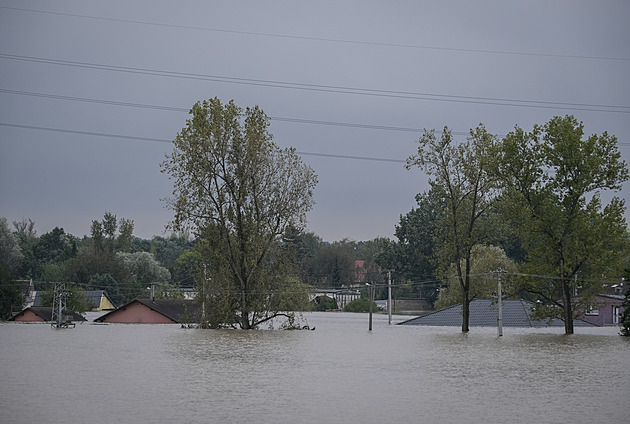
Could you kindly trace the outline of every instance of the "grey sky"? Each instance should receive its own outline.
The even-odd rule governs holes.
[[[325,155],[402,160],[414,153],[420,133],[403,130],[450,127],[463,140],[463,133],[483,122],[491,133],[504,135],[517,124],[526,130],[557,115],[573,114],[584,123],[587,135],[606,131],[617,136],[624,159],[630,160],[630,3],[626,1],[444,1],[434,2],[326,1],[310,2],[288,1],[198,1],[176,2],[132,1],[28,1],[0,1],[0,214],[10,221],[32,218],[40,235],[58,226],[77,236],[89,233],[90,223],[108,211],[135,221],[135,235],[146,238],[162,233],[172,214],[159,199],[170,196],[171,182],[159,172],[159,164],[171,149],[169,142],[185,124],[186,112],[196,101],[217,96],[225,102],[233,98],[240,107],[259,105],[272,119],[270,130],[281,147],[293,146],[320,177],[308,229],[329,241],[343,239],[368,240],[378,236],[391,237],[400,216],[415,207],[414,195],[427,189],[426,178],[419,170],[405,170],[402,162],[353,159]],[[286,121],[290,119],[391,127],[383,129]],[[627,184],[620,196],[630,198]],[[167,107],[162,111],[145,105]]]

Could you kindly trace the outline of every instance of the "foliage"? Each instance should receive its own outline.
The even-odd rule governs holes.
[[[383,250],[377,257],[377,262],[382,268],[395,270],[395,274],[400,280],[416,283],[411,286],[411,292],[406,295],[411,296],[415,295],[433,302],[436,296],[436,262],[434,258],[435,243],[434,237],[438,224],[443,217],[444,208],[437,196],[433,196],[428,193],[424,193],[416,196],[418,207],[413,209],[405,215],[401,215],[399,224],[395,226],[394,234],[397,240],[385,243]]]
[[[5,320],[11,318],[13,312],[21,310],[23,303],[23,296],[19,285],[14,282],[10,274],[0,265],[0,320]]]
[[[24,255],[22,254],[18,238],[11,232],[8,226],[6,218],[0,216],[0,266],[9,272],[17,270]]]
[[[192,287],[195,281],[195,277],[199,272],[203,265],[203,256],[195,249],[187,249],[176,259],[174,268],[173,269],[172,279],[178,286],[185,287]]]
[[[312,301],[314,308],[314,310],[319,311],[325,311],[334,310],[338,309],[338,305],[336,299],[330,297],[324,296],[320,296]]]
[[[174,141],[174,150],[162,164],[162,172],[167,173],[174,182],[173,197],[167,204],[176,213],[171,226],[176,231],[191,230],[202,238],[199,249],[207,263],[207,281],[202,281],[203,296],[212,314],[210,322],[214,325],[237,325],[244,329],[251,329],[279,315],[285,315],[297,282],[291,276],[292,265],[286,263],[282,255],[281,238],[289,227],[301,228],[305,225],[306,215],[313,205],[312,193],[316,183],[316,176],[311,168],[303,164],[293,149],[281,149],[271,141],[272,137],[268,131],[269,119],[258,106],[243,110],[231,102],[224,104],[216,98],[196,103],[190,112],[191,117]]]
[[[366,298],[359,298],[361,299],[356,299],[348,303],[344,308],[344,312],[369,312],[370,304],[370,300]],[[372,302],[373,312],[378,310],[376,303]]]
[[[126,297],[122,292],[119,284],[113,276],[109,274],[98,274],[98,273],[91,276],[88,282],[88,286],[92,289],[97,289],[106,291],[108,295],[112,301],[117,307],[125,303]]]
[[[453,138],[450,130],[445,127],[440,138],[436,136],[435,131],[425,131],[419,142],[418,153],[407,160],[407,168],[415,166],[425,169],[430,178],[430,195],[437,198],[443,205],[445,212],[437,224],[436,234],[437,256],[442,273],[454,262],[457,272],[457,280],[461,288],[463,309],[462,332],[469,331],[469,321],[471,253],[474,246],[484,241],[492,231],[487,217],[496,195],[496,182],[492,175],[487,172],[489,165],[488,153],[496,142],[496,138],[487,132],[484,126],[480,124],[476,129],[472,130],[465,142],[457,143]]]
[[[116,256],[121,262],[126,272],[134,277],[132,278],[143,287],[149,286],[153,283],[165,283],[170,281],[170,272],[164,267],[159,264],[151,253],[147,252],[126,253],[120,252]]]
[[[172,273],[178,259],[186,250],[191,248],[193,244],[184,238],[174,233],[168,237],[154,236],[151,241],[150,251],[158,262]]]
[[[330,243],[323,243],[315,253],[312,262],[312,276],[317,285],[321,287],[332,288],[339,288],[345,285],[349,285],[355,283],[355,263],[354,254],[355,243],[346,239]]]
[[[70,294],[66,301],[66,308],[78,313],[83,313],[90,310],[91,306],[84,293],[84,289],[70,285],[66,285],[66,289]],[[54,297],[54,290],[48,290],[42,295],[41,306],[53,307]]]
[[[23,256],[21,261],[19,261],[19,265],[14,272],[16,276],[23,278],[32,278],[37,268],[37,264],[34,254],[34,247],[38,239],[34,227],[35,223],[29,219],[22,219],[22,221],[13,221],[14,228],[16,229],[15,236],[16,236]]]
[[[628,170],[618,150],[616,137],[604,133],[583,139],[583,125],[571,116],[553,118],[543,126],[536,125],[529,134],[518,127],[506,136],[497,149],[494,161],[496,174],[504,184],[505,193],[501,200],[501,211],[514,227],[527,251],[527,262],[522,265],[522,271],[529,274],[552,276],[553,278],[526,278],[523,282],[526,289],[562,310],[566,333],[573,333],[573,321],[576,309],[572,297],[579,285],[581,301],[588,302],[590,296],[600,291],[602,278],[618,277],[626,245],[626,224],[623,216],[625,209],[624,201],[613,196],[608,205],[602,206],[600,194],[603,190],[619,190],[623,182],[628,180]]]
[[[91,227],[91,234],[93,246],[96,253],[107,252],[112,253],[116,251],[129,252],[132,244],[134,224],[133,220],[121,218],[119,222],[116,216],[109,212],[105,212],[104,216],[102,221],[93,220]]]
[[[469,295],[471,300],[478,298],[487,299],[497,295],[497,275],[491,272],[501,270],[510,273],[516,272],[516,266],[507,256],[501,247],[486,245],[475,245],[471,252],[470,283],[471,281],[470,291]],[[457,273],[455,264],[452,264],[447,274],[449,276],[446,281],[454,283],[441,288],[439,292],[439,297],[435,304],[436,309],[442,309],[457,304],[461,302],[461,287],[457,282]],[[515,295],[518,291],[518,287],[512,283],[512,279],[505,276],[502,279],[502,294],[508,297]]]

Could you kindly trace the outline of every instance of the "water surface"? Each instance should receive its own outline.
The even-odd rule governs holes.
[[[44,324],[0,324],[0,422],[100,423],[123,422],[148,423],[314,423],[318,422],[527,423],[553,423],[630,422],[630,339],[618,336],[617,328],[577,329],[578,335],[564,336],[561,329],[504,329],[504,336],[498,339],[496,329],[474,327],[469,334],[462,334],[458,328],[422,327],[387,325],[387,316],[377,315],[372,332],[368,332],[367,314],[311,313],[305,316],[315,331],[248,331],[183,329],[176,325],[111,325],[79,324],[75,329],[55,330]]]

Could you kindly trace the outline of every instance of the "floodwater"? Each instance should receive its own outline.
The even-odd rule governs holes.
[[[372,332],[368,331],[367,314],[311,313],[304,315],[314,331],[247,331],[183,329],[176,325],[113,325],[79,324],[73,329],[56,330],[45,324],[0,323],[0,423],[46,422],[51,423],[361,423],[630,423],[630,339],[619,336],[617,328],[577,329],[578,335],[564,336],[561,329],[505,329],[501,339],[494,328],[475,328],[463,335],[458,328],[421,327],[388,325],[387,316],[376,315]],[[405,318],[395,315],[395,322]]]

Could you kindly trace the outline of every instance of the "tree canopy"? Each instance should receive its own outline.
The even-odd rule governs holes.
[[[484,126],[480,124],[476,129],[471,129],[465,142],[459,143],[455,141],[450,130],[446,126],[439,138],[434,131],[425,131],[420,139],[417,154],[407,159],[407,167],[417,166],[425,170],[430,177],[431,195],[438,198],[444,206],[444,213],[437,225],[436,241],[439,247],[438,256],[440,267],[443,274],[453,262],[457,271],[457,279],[461,289],[462,299],[462,332],[469,332],[469,311],[471,283],[471,257],[473,247],[486,239],[490,233],[488,215],[496,194],[496,181],[488,172],[490,150],[496,142],[496,137],[487,132]]]
[[[204,301],[212,313],[211,326],[237,325],[244,329],[253,328],[289,310],[297,284],[283,260],[281,239],[288,227],[304,228],[307,214],[313,204],[312,196],[317,179],[313,170],[304,164],[293,148],[282,149],[272,142],[272,136],[268,131],[269,119],[258,106],[243,110],[232,101],[224,104],[216,98],[196,103],[191,110],[187,124],[175,138],[173,151],[162,164],[162,171],[169,175],[174,184],[173,197],[167,201],[175,216],[170,226],[177,231],[190,230],[204,238],[198,247],[208,262],[200,286]]]
[[[501,181],[505,191],[500,203],[501,210],[521,239],[527,252],[527,259],[522,266],[523,272],[534,275],[545,275],[553,278],[530,277],[524,280],[524,288],[561,309],[566,333],[573,333],[573,319],[582,306],[575,302],[588,302],[589,297],[601,290],[603,278],[614,278],[619,275],[627,246],[624,200],[614,196],[605,207],[602,203],[601,192],[620,190],[623,182],[628,180],[628,169],[619,152],[616,137],[605,133],[584,138],[583,124],[571,116],[553,118],[543,126],[536,125],[530,133],[518,127],[507,135],[497,147],[495,158],[496,174]],[[547,308],[552,312],[558,308]]]

